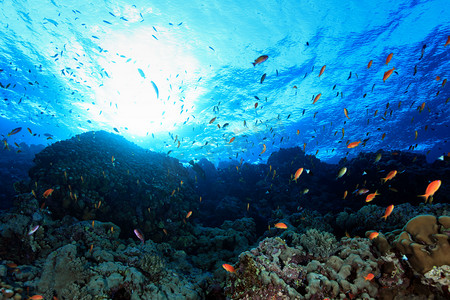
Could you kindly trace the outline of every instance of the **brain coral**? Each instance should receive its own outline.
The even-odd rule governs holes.
[[[434,215],[420,215],[408,221],[403,230],[394,242],[395,247],[401,252],[407,256],[412,267],[418,272],[423,274],[431,270],[434,266],[437,267],[444,265],[450,265],[450,237],[449,233],[450,227],[450,217],[446,216],[442,216],[437,219]]]

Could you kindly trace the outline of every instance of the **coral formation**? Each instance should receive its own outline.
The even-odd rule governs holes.
[[[437,217],[430,215],[420,215],[410,220],[405,226],[403,230],[394,242],[395,247],[400,250],[400,252],[408,257],[410,263],[415,270],[423,274],[428,272],[435,267],[439,267],[445,265],[450,265],[450,237],[448,234],[449,228],[444,226],[448,226],[450,217],[446,216]]]

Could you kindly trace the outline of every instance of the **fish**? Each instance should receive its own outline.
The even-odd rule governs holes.
[[[43,197],[46,198],[49,196],[53,193],[54,189],[48,189],[43,193]]]
[[[392,205],[390,205],[386,208],[384,216],[380,217],[383,218],[386,220],[387,220],[387,218],[392,212],[394,208],[394,207],[393,203]]]
[[[415,134],[415,141],[417,139],[418,135],[418,131],[416,129]]]
[[[45,298],[41,295],[34,295],[30,297],[29,296],[28,300],[41,300]]]
[[[321,95],[321,93],[320,93],[314,98],[313,103],[314,104],[320,99]]]
[[[365,202],[370,202],[378,195],[380,195],[377,191],[376,192],[369,194],[366,196]]]
[[[265,73],[261,76],[260,83],[262,84],[264,81],[266,77],[266,73]]]
[[[369,235],[369,239],[372,240],[375,238],[376,238],[380,235],[379,234],[378,232],[373,232]]]
[[[37,225],[33,227],[28,233],[28,235],[32,235],[34,233],[39,229],[40,225]]]
[[[21,131],[22,129],[22,127],[20,127],[13,129],[9,134],[8,132],[8,137],[12,135],[14,135]]]
[[[370,281],[374,278],[374,274],[370,273],[366,276],[364,276],[364,278],[366,281]]]
[[[223,264],[222,267],[227,271],[231,273],[235,273],[235,268],[229,264]]]
[[[187,219],[192,215],[192,211],[189,211],[186,216],[185,218]]]
[[[357,195],[361,195],[365,194],[369,192],[369,190],[365,188],[360,188],[362,189],[358,189],[356,192]]]
[[[337,176],[336,179],[338,179],[345,175],[347,171],[347,168],[346,167],[342,167],[339,171]]]
[[[27,128],[27,129],[31,135],[33,135],[32,130],[29,128]]]
[[[233,137],[229,140],[228,144],[232,143],[235,139],[235,137]]]
[[[119,130],[118,129],[114,127],[113,130],[118,133],[119,133]]]
[[[384,73],[383,80],[384,82],[391,76],[395,69],[394,66],[393,68],[389,70]]]
[[[281,229],[287,229],[287,225],[284,223],[277,223],[273,226],[276,228]]]
[[[349,149],[357,147],[361,142],[362,141],[357,141],[355,142],[350,143],[347,145],[347,149],[348,147]]]
[[[374,161],[374,163],[376,163],[380,161],[382,157],[382,154],[380,153],[378,153]]]
[[[157,86],[152,80],[151,83],[155,91],[157,99],[159,99],[159,91]]]
[[[391,53],[387,56],[386,61],[385,65],[386,64],[387,66],[391,60],[393,56],[393,53]]]
[[[348,112],[347,108],[344,108],[344,113],[347,118],[350,119],[348,115]]]
[[[212,124],[216,119],[216,117],[212,118],[209,122],[209,124]]]
[[[393,179],[397,174],[397,170],[393,170],[389,172],[385,178],[381,178],[382,183],[384,183],[388,181],[389,180]]]
[[[297,180],[300,176],[302,173],[304,169],[305,168],[300,168],[295,172],[294,177],[295,182],[297,182]]]
[[[418,195],[418,197],[422,197],[425,201],[425,204],[430,196],[431,198],[440,187],[441,185],[441,180],[435,180],[428,185],[426,191],[424,195]],[[431,201],[430,202],[431,204]]]
[[[264,153],[265,151],[266,153],[266,146],[267,145],[263,144],[263,149],[260,154],[260,155]]]
[[[142,243],[143,246],[144,243],[144,237],[142,233],[139,229],[134,229],[134,232],[137,237]]]
[[[445,47],[450,44],[450,34],[447,38],[447,40],[444,46]]]
[[[370,60],[367,66],[368,69],[372,66],[373,60]]]
[[[342,199],[345,200],[348,194],[348,192],[346,189],[345,191]]]
[[[319,77],[324,73],[326,66],[325,64],[321,69],[318,77]]]
[[[260,64],[264,62],[268,59],[268,55],[262,55],[260,56],[256,59],[255,60],[252,64],[254,65],[252,66],[257,66],[255,65]]]
[[[258,103],[257,101],[254,105],[255,109],[258,107]]]

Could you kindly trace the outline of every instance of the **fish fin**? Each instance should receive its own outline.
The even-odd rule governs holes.
[[[425,194],[423,195],[419,195],[416,197],[420,197],[424,199],[426,204],[429,196]]]
[[[255,68],[256,63],[252,63]]]

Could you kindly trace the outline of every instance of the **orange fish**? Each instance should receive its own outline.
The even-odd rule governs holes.
[[[255,60],[252,64],[254,65],[252,66],[257,66],[255,65],[260,64],[264,62],[268,59],[268,55],[262,55],[260,56],[256,59]]]
[[[216,119],[216,117],[212,118],[209,122],[209,124],[212,124]]]
[[[287,229],[287,225],[283,223],[277,223],[273,226],[276,228],[283,229]]]
[[[449,35],[445,44],[444,47],[450,44],[450,35]]]
[[[187,219],[192,215],[192,211],[189,211],[186,216],[186,220]]]
[[[397,172],[396,170],[393,170],[389,172],[385,178],[381,178],[382,183],[388,182],[387,181],[392,179],[396,176]]]
[[[384,216],[380,218],[385,218],[383,219],[387,220],[387,218],[392,212],[394,208],[394,207],[393,203],[392,205],[390,205],[386,208]]]
[[[300,132],[297,128],[296,134],[299,135]]]
[[[384,73],[383,80],[384,82],[391,76],[395,69],[394,66],[393,68],[389,70]]]
[[[343,196],[344,201],[345,200],[348,194],[348,192],[346,189]]]
[[[235,139],[235,137],[232,137],[228,143],[228,144],[232,143]]]
[[[442,83],[442,87],[444,87],[447,81],[447,79],[444,79]]]
[[[34,295],[28,298],[30,300],[41,300],[45,298],[41,295]]]
[[[367,281],[371,281],[374,277],[374,274],[370,273],[368,275],[363,278]]]
[[[321,97],[321,93],[319,93],[314,99],[313,104],[315,104],[320,98]]]
[[[378,237],[379,233],[377,232],[373,232],[369,235],[369,239],[372,240],[377,237]]]
[[[94,229],[95,223],[94,219],[91,224],[93,229]]]
[[[136,236],[142,243],[143,245],[145,240],[143,235],[142,233],[139,229],[134,229],[134,232]]]
[[[393,56],[393,53],[391,53],[387,56],[386,61],[386,63],[384,64],[388,65],[388,64],[391,60]]]
[[[347,118],[350,119],[348,115],[348,111],[345,107],[344,109],[344,113]]]
[[[235,268],[229,264],[223,264],[222,267],[227,271],[231,273],[235,273]]]
[[[427,201],[430,196],[432,197],[437,190],[438,190],[441,185],[441,180],[436,180],[432,182],[427,186],[427,187],[426,191],[424,195],[420,195],[417,197],[421,197],[424,198],[426,204]]]
[[[43,193],[43,197],[46,198],[49,196],[53,193],[54,189],[48,189]]]
[[[440,76],[437,76],[436,79],[436,81],[440,81]]]
[[[357,141],[355,142],[349,143],[347,147],[348,148],[350,149],[353,148],[357,147],[361,142],[362,141]]]
[[[264,153],[265,151],[266,153],[266,146],[267,145],[263,144],[263,149],[260,154],[260,155]]]
[[[366,196],[365,202],[371,202],[377,195],[381,195],[378,193],[377,194],[377,190],[376,192],[369,194]]]
[[[368,69],[372,66],[373,60],[370,60],[367,67]]]
[[[326,66],[325,64],[321,69],[318,77],[319,77],[324,73]]]
[[[300,168],[295,172],[294,179],[297,183],[297,180],[300,176],[302,173],[304,169],[302,168]]]

